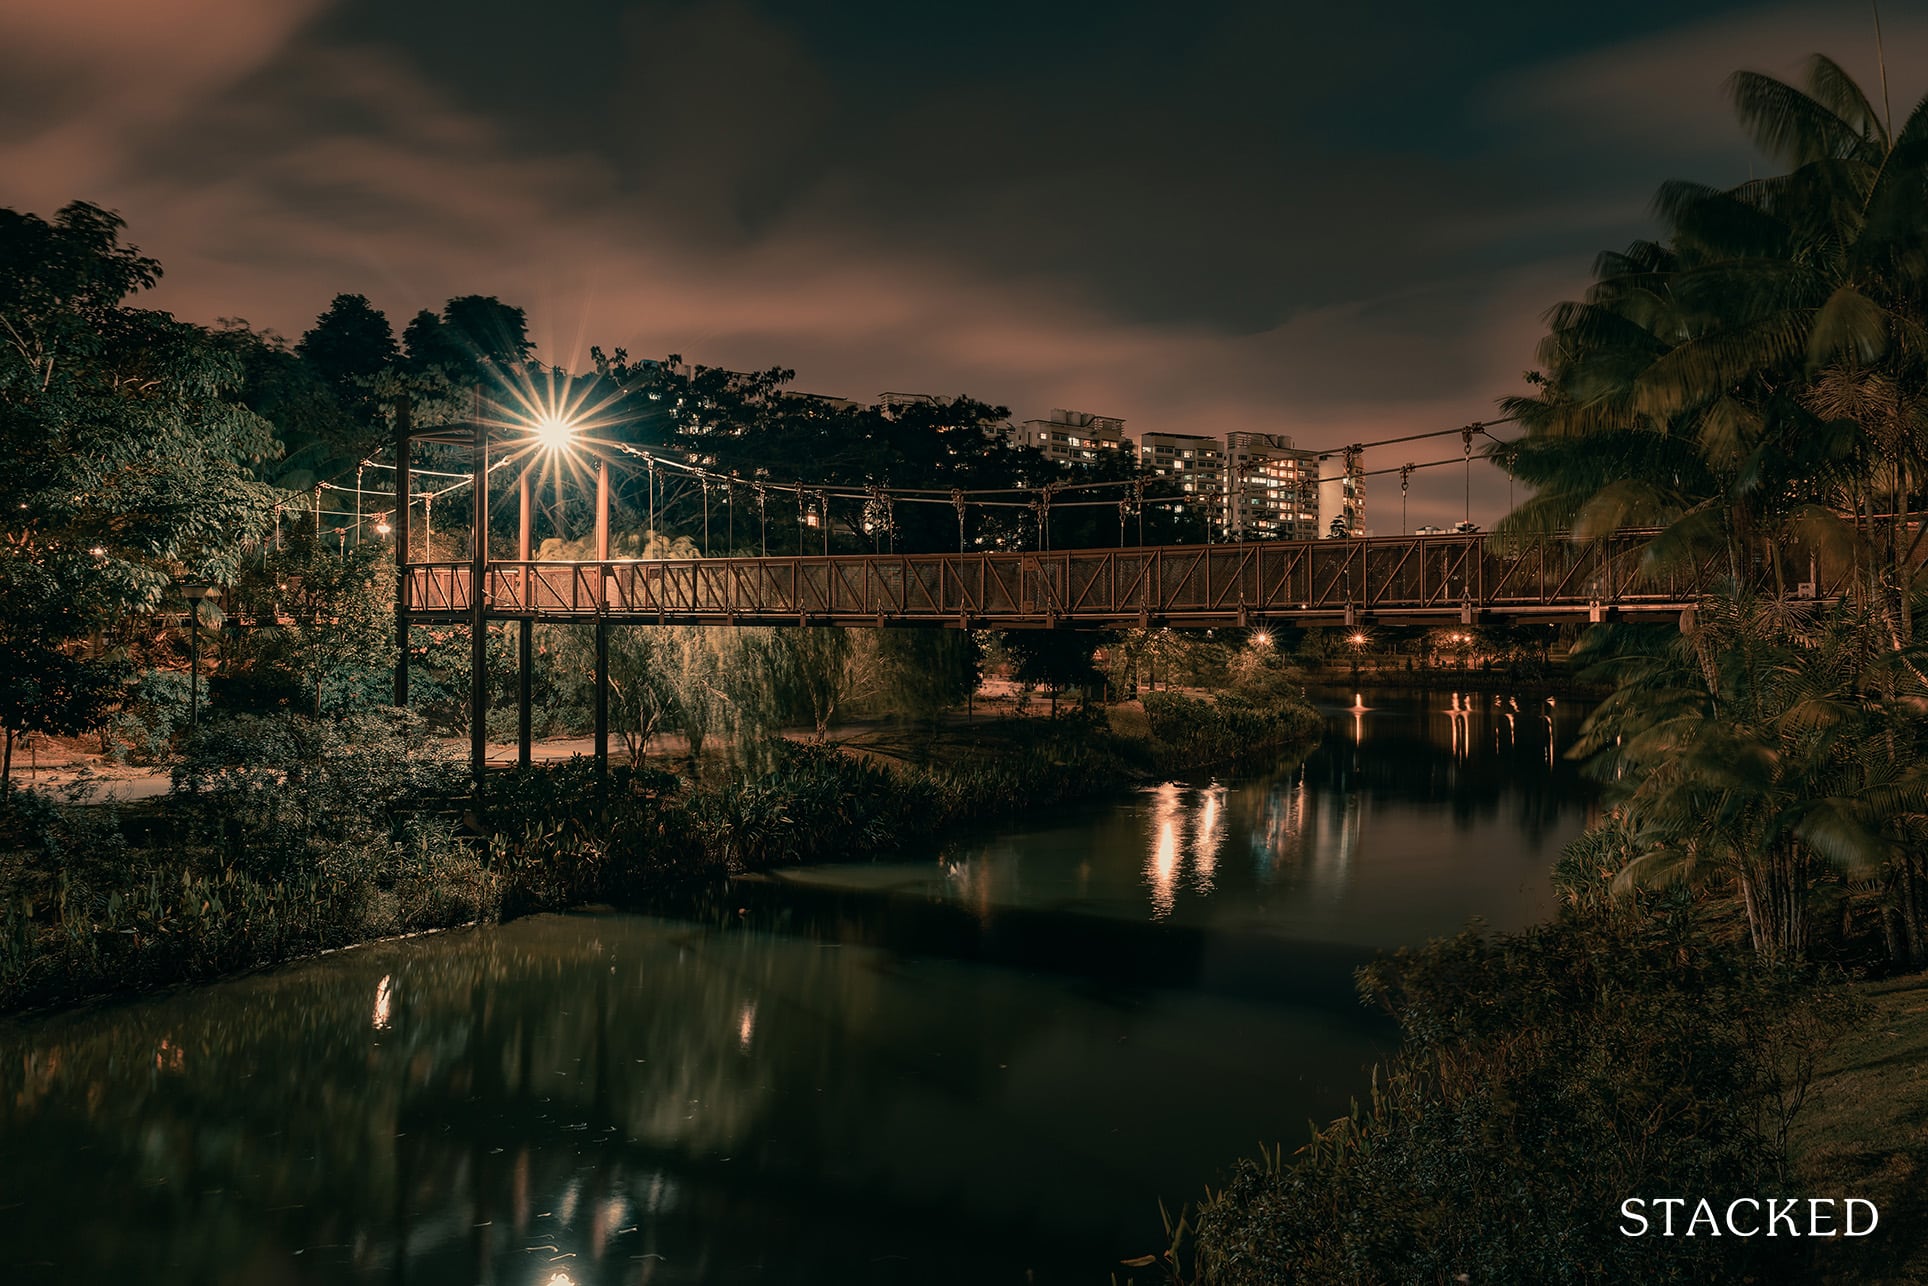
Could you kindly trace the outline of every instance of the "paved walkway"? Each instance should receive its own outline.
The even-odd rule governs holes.
[[[71,794],[87,802],[132,801],[166,795],[172,786],[169,768],[117,764],[100,755],[61,745],[41,746],[31,751],[17,744],[13,764],[13,784],[19,788]],[[921,740],[927,733],[887,719],[883,721],[840,721],[832,730],[830,740],[887,754],[906,732]],[[1034,694],[1021,706],[1015,685],[996,679],[986,681],[975,700],[976,719],[988,719],[1025,714],[1042,717],[1049,709],[1048,699]],[[538,763],[593,756],[594,737],[575,736],[537,740],[532,747],[532,759]],[[674,731],[651,738],[647,757],[656,762],[675,762],[688,754],[685,740]],[[489,764],[506,767],[517,762],[517,746],[513,741],[488,744]],[[439,740],[456,760],[465,762],[470,748],[466,737],[446,737]],[[628,745],[619,733],[609,737],[612,762],[628,762]],[[949,711],[944,722],[951,727],[965,727],[969,721],[964,710]],[[809,728],[793,728],[785,734],[802,739],[813,735]]]

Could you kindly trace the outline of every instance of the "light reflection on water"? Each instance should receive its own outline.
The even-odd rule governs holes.
[[[1249,930],[1388,948],[1449,931],[1475,916],[1496,927],[1517,927],[1545,917],[1552,908],[1550,870],[1561,846],[1583,826],[1587,810],[1576,770],[1556,753],[1581,716],[1526,697],[1531,716],[1521,714],[1519,696],[1450,692],[1384,693],[1331,710],[1327,739],[1304,762],[1237,779],[1199,778],[1147,786],[1132,803],[1034,830],[955,846],[943,867],[894,867],[889,877],[899,889],[921,888],[992,916],[998,908],[1023,907]],[[1250,863],[1236,868],[1225,863],[1225,853],[1249,853]],[[862,883],[882,878],[868,866],[849,875]],[[837,880],[845,867],[809,876]]]

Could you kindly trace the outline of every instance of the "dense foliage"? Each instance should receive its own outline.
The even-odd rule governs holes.
[[[379,936],[597,900],[631,901],[680,881],[819,859],[883,852],[950,827],[1007,817],[1025,809],[1119,789],[1144,770],[1131,748],[1077,720],[1019,726],[940,766],[883,765],[834,749],[780,742],[769,747],[764,769],[739,769],[701,785],[653,770],[618,769],[604,785],[586,759],[493,775],[478,810],[460,763],[439,748],[418,718],[390,712],[319,719],[298,713],[233,717],[203,730],[188,746],[171,796],[140,807],[79,806],[28,793],[0,822],[0,1010],[221,973]]]
[[[1399,1020],[1402,1048],[1365,1103],[1318,1133],[1298,1155],[1243,1162],[1196,1214],[1198,1279],[1216,1286],[1470,1281],[1566,1283],[1804,1280],[1800,1243],[1733,1237],[1631,1238],[1622,1234],[1621,1201],[1638,1197],[1795,1195],[1787,1169],[1786,1126],[1805,1098],[1818,1054],[1852,1013],[1852,1000],[1838,987],[1757,966],[1746,952],[1717,942],[1677,905],[1637,917],[1574,916],[1512,936],[1469,932],[1386,958],[1361,973],[1361,994]]]
[[[121,639],[129,615],[185,605],[167,602],[170,586],[183,578],[219,582],[233,576],[248,540],[266,530],[276,496],[258,477],[258,467],[278,450],[271,425],[238,403],[241,365],[205,331],[124,301],[157,281],[160,265],[120,242],[121,219],[94,206],[75,203],[49,221],[0,209],[0,459],[0,511],[7,515],[0,545],[0,656],[0,721],[8,757],[17,734],[39,731],[69,733],[101,724],[130,668],[114,647],[77,647],[79,639]]]
[[[1928,98],[1896,125],[1832,60],[1813,58],[1804,90],[1756,73],[1738,73],[1729,84],[1742,124],[1785,171],[1725,189],[1675,181],[1656,200],[1668,235],[1602,256],[1588,297],[1553,310],[1535,394],[1508,403],[1528,432],[1500,458],[1537,493],[1506,522],[1510,531],[1569,529],[1588,539],[1630,526],[1656,528],[1642,556],[1648,568],[1718,566],[1725,578],[1671,641],[1596,640],[1621,688],[1596,717],[1586,743],[1615,789],[1616,872],[1623,887],[1688,879],[1732,890],[1744,906],[1756,948],[1765,957],[1801,957],[1809,948],[1810,905],[1823,881],[1879,882],[1890,958],[1911,965],[1928,961],[1918,839],[1928,814],[1916,761],[1924,737],[1924,674],[1917,639],[1928,488]],[[1839,608],[1791,610],[1786,598],[1840,595]]]

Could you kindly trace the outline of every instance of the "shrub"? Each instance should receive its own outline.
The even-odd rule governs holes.
[[[189,676],[175,671],[150,669],[141,671],[133,687],[108,725],[108,741],[134,762],[148,764],[162,762],[171,754],[176,736],[188,720],[190,701]]]
[[[1255,752],[1316,738],[1321,724],[1318,714],[1297,694],[1296,688],[1283,680],[1222,693],[1210,700],[1172,692],[1146,693],[1142,702],[1155,745],[1155,759],[1162,772],[1180,772],[1241,759]]]
[[[1635,1239],[1620,1235],[1620,1202],[1628,1197],[1786,1195],[1786,1125],[1801,1103],[1818,1053],[1850,1014],[1844,992],[1814,980],[1758,969],[1743,951],[1714,944],[1678,907],[1639,921],[1569,919],[1509,936],[1470,932],[1380,960],[1361,973],[1361,994],[1394,1014],[1403,1030],[1402,1050],[1365,1105],[1326,1129],[1288,1163],[1275,1156],[1239,1164],[1227,1188],[1206,1200],[1196,1222],[1199,1279],[1221,1286],[1287,1282],[1480,1281],[1559,1282],[1757,1280],[1796,1268],[1767,1258],[1779,1244],[1743,1238]]]

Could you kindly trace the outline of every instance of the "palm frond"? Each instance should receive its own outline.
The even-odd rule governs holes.
[[[1729,78],[1726,88],[1742,123],[1761,149],[1795,167],[1817,159],[1854,157],[1870,146],[1860,131],[1818,100],[1778,79],[1758,72],[1740,71]]]
[[[1807,346],[1807,361],[1810,370],[1817,370],[1838,359],[1865,364],[1873,364],[1889,350],[1889,328],[1887,311],[1851,286],[1843,285],[1835,290],[1815,316],[1809,330]]]
[[[1808,65],[1809,93],[1813,99],[1859,133],[1861,137],[1885,151],[1889,143],[1886,126],[1857,82],[1832,59],[1818,53],[1811,56]]]
[[[1706,863],[1696,848],[1667,846],[1652,849],[1634,858],[1614,876],[1609,888],[1615,896],[1625,896],[1638,889],[1660,888],[1682,883],[1691,884],[1699,882],[1705,875]]]
[[[1893,843],[1871,832],[1855,817],[1853,807],[1839,800],[1825,799],[1810,806],[1794,829],[1795,836],[1829,863],[1851,875],[1866,875],[1879,869],[1896,852]]]

